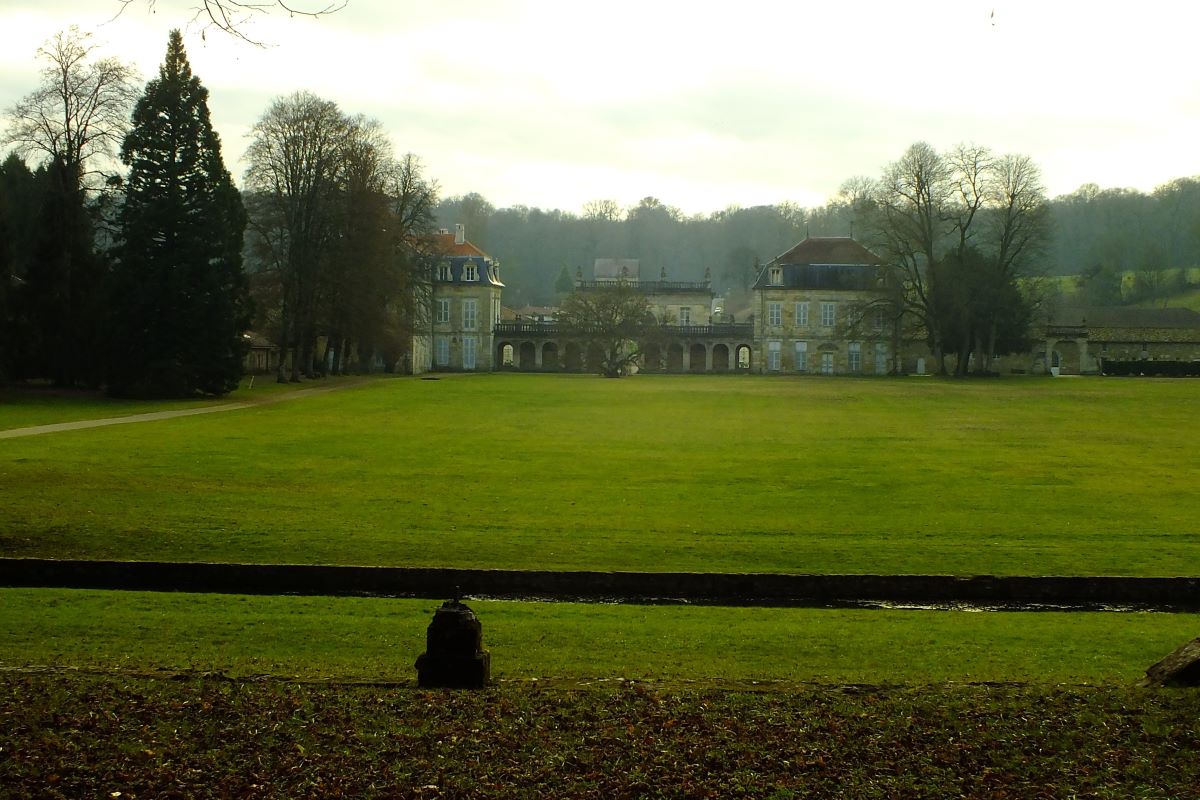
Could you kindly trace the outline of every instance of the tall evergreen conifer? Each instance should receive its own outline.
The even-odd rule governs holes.
[[[191,71],[178,30],[171,32],[165,62],[138,102],[120,154],[130,170],[112,291],[114,318],[109,363],[109,392],[120,395],[158,396],[219,395],[236,389],[245,350],[242,336],[249,323],[249,303],[241,253],[246,218],[239,193],[223,163],[218,137],[211,125],[207,103],[208,93]]]

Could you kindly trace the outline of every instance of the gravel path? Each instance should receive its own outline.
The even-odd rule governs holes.
[[[354,381],[334,386],[299,390],[254,401],[231,403],[215,406],[154,412],[107,418],[75,421],[11,429],[7,430],[0,430],[0,439],[18,438],[58,432],[153,421],[242,409],[307,397],[360,385],[364,381]]]

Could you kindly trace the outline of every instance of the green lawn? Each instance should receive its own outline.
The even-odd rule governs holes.
[[[0,441],[0,555],[20,556],[518,568],[878,573],[1194,575],[1200,562],[1199,382],[1106,379],[1015,379],[952,382],[933,379],[807,379],[734,376],[601,378],[504,374],[376,381],[341,391],[217,414]]]
[[[1141,613],[902,611],[735,607],[649,606],[469,601],[484,626],[484,645],[492,652],[494,677],[502,680],[601,681],[621,678],[743,686],[750,682],[908,684],[978,681],[1130,685],[1142,678],[1145,668],[1196,635],[1200,614]],[[154,673],[158,669],[214,671],[234,676],[267,675],[314,679],[414,681],[414,660],[425,648],[425,630],[438,603],[427,600],[245,596],[162,593],[0,589],[0,667],[64,666]]]
[[[831,797],[1193,797],[1198,775],[1195,692],[1134,690],[1145,668],[1197,633],[1198,614],[898,611],[475,602],[499,684],[483,692],[426,692],[411,687],[436,601],[0,588],[0,786],[29,797]],[[1195,421],[1200,382],[1094,379],[890,380],[484,375],[374,381],[341,391],[202,416],[0,440],[0,555],[531,568],[750,570],[816,572],[1196,575],[1200,559],[1200,458]],[[13,402],[0,394],[0,429],[184,406],[115,405],[102,399]]]

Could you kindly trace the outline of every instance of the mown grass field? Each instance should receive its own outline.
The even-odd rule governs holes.
[[[679,377],[597,378],[508,374],[376,381],[338,392],[204,416],[0,441],[0,555],[17,556],[526,568],[873,573],[1192,575],[1200,562],[1200,436],[1196,423],[1200,384],[1190,381],[1008,379],[988,381]],[[0,404],[0,429],[29,424],[29,413]]]

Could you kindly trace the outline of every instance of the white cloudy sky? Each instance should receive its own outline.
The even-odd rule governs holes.
[[[820,205],[851,175],[876,175],[917,139],[943,149],[964,141],[1031,155],[1041,166],[1051,195],[1069,192],[1086,182],[1148,190],[1172,178],[1200,174],[1200,76],[1193,37],[1200,26],[1200,2],[1160,0],[1116,4],[1105,0],[882,0],[690,2],[630,0],[578,3],[571,0],[350,0],[346,9],[317,21],[272,14],[248,31],[271,46],[261,50],[188,24],[195,0],[136,0],[114,21],[119,0],[1,0],[0,5],[0,110],[9,106],[38,82],[35,52],[42,42],[72,23],[93,32],[104,53],[135,62],[148,78],[161,61],[169,28],[182,26],[193,69],[211,91],[210,107],[234,174],[241,175],[248,130],[274,97],[303,88],[384,122],[399,152],[416,152],[447,195],[477,191],[499,206],[520,204],[576,211],[589,199],[613,199],[626,206],[649,194],[691,213],[785,201]],[[309,8],[322,0],[293,0]]]

